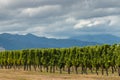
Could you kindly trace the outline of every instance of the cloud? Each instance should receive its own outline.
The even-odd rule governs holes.
[[[20,15],[23,16],[33,17],[35,16],[39,17],[37,16],[43,16],[52,15],[58,12],[59,12],[59,11],[61,7],[58,5],[49,5],[45,6],[41,6],[36,8],[27,8],[22,10]]]
[[[106,18],[95,18],[91,19],[81,20],[74,26],[75,29],[79,29],[87,27],[95,27],[96,25],[96,27],[100,25],[107,24],[109,24],[110,20]]]
[[[41,36],[49,37],[64,38],[76,35],[87,34],[101,34],[107,33],[120,36],[119,35],[120,27],[119,21],[120,23],[120,1],[118,0],[68,0],[28,0],[0,0],[0,32],[2,33],[6,32],[13,33],[17,33],[21,34],[32,33]]]
[[[76,23],[77,21],[74,17],[70,17],[65,20],[67,24],[68,23]]]

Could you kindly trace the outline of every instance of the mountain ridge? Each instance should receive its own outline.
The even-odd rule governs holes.
[[[87,41],[100,43],[105,44],[111,44],[120,43],[120,37],[115,36],[110,34],[98,34],[94,35],[81,35],[68,38],[70,39],[74,39],[83,41]]]
[[[60,48],[64,47],[65,49],[65,47],[80,46],[96,45],[100,43],[92,42],[90,42],[78,40],[72,39],[55,39],[53,38],[39,37],[32,34],[20,35],[16,34],[2,33],[4,34],[0,34],[0,45],[6,49],[7,50],[17,50],[21,49],[36,48]]]

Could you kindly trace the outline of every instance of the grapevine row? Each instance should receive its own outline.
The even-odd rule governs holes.
[[[62,48],[54,48],[36,49],[16,50],[10,51],[4,51],[0,52],[0,68],[3,69],[22,69],[28,71],[30,71],[34,69],[36,71],[41,71],[41,72],[45,70],[47,72],[54,73],[57,71],[59,71],[61,73],[65,72],[66,70],[69,75],[71,72],[75,72],[77,74],[81,73],[82,74],[88,74],[88,70],[92,73],[97,73],[95,74],[99,75],[101,71],[101,74],[104,75],[104,71],[108,76],[109,74],[110,70],[113,75],[116,72],[118,72],[119,77],[120,75],[120,45],[114,44],[116,45],[108,45],[106,44],[104,45],[88,46],[84,47],[80,47]]]

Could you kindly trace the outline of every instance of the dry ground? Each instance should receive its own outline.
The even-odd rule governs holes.
[[[28,71],[18,70],[12,70],[0,69],[0,80],[120,80],[120,77],[116,75],[112,75],[106,76],[107,75],[102,76],[102,75],[97,76],[96,74],[91,74],[85,75],[77,74],[79,75],[73,74],[69,74],[71,75],[65,74],[53,73],[49,74],[51,73],[44,73],[32,71]]]

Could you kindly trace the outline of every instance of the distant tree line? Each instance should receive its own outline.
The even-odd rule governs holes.
[[[33,70],[42,72],[44,71],[52,73],[58,72],[58,71],[62,74],[63,72],[67,72],[69,74],[74,72],[74,73],[78,74],[82,73],[80,74],[96,73],[98,76],[101,72],[102,75],[107,74],[105,75],[109,75],[110,71],[113,75],[116,72],[118,72],[119,77],[120,75],[120,45],[116,44],[112,45],[108,45],[106,44],[104,45],[88,46],[84,47],[80,47],[62,48],[54,48],[36,49],[16,50],[6,51],[0,52],[0,68],[3,69],[22,69],[26,71],[30,71]]]

